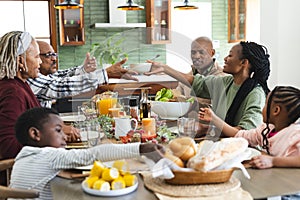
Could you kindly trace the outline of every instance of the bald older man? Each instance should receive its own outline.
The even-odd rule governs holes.
[[[200,74],[205,76],[212,75],[225,75],[223,71],[223,68],[218,65],[214,58],[215,52],[211,39],[207,37],[198,37],[192,42],[191,47],[191,57],[193,64],[191,67],[191,71],[189,73],[194,75],[199,73]],[[177,88],[176,89],[180,91],[183,95],[187,97],[194,96],[193,93],[190,88],[182,83],[179,83]],[[210,104],[210,100],[208,99],[204,99],[198,98],[198,102],[201,104]]]

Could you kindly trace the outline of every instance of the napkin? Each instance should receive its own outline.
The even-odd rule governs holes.
[[[246,169],[242,163],[243,161],[248,159],[250,157],[251,153],[252,152],[248,149],[245,150],[245,151],[241,153],[237,156],[234,158],[223,163],[223,164],[213,170],[219,170],[233,168],[239,168],[242,172],[246,178],[250,179],[250,176]]]
[[[174,177],[172,170],[183,171],[189,172],[190,171],[195,171],[194,169],[188,168],[182,168],[177,165],[172,161],[166,158],[163,158],[153,166],[151,171],[152,173],[152,177],[155,178],[159,177],[165,179],[170,179]]]

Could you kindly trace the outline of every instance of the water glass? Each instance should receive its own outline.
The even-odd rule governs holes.
[[[193,118],[180,117],[180,119],[179,117],[177,121],[178,131],[180,136],[186,136],[194,138],[195,134],[195,119]]]
[[[100,126],[99,124],[95,122],[96,123],[89,123],[87,126],[87,141],[88,147],[92,147],[97,145],[100,144],[101,139],[100,136]]]

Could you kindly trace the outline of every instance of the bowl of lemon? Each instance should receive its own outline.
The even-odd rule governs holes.
[[[100,161],[95,161],[92,168],[91,168],[89,176],[82,182],[82,188],[86,193],[97,196],[119,196],[127,194],[132,192],[136,190],[138,186],[138,181],[137,177],[129,172],[129,167],[125,160],[120,160],[114,162],[112,166],[108,167]]]

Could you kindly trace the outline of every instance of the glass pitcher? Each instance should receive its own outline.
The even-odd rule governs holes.
[[[98,112],[98,115],[108,115],[109,113],[109,109],[117,107],[118,92],[117,92],[108,91],[96,96],[98,96],[96,103]]]

